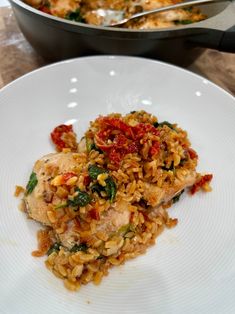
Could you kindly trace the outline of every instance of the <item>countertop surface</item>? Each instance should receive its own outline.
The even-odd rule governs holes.
[[[0,88],[1,88],[15,79],[23,75],[48,63],[37,54],[26,40],[19,29],[16,22],[12,11],[10,7],[0,7]],[[188,69],[189,70],[199,74],[215,83],[235,96],[235,54],[224,53],[210,49],[206,49]]]

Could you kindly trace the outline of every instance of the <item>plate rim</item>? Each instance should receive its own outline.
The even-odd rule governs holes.
[[[204,79],[215,88],[219,90],[227,96],[233,101],[235,102],[235,97],[229,92],[207,78],[203,76],[188,69],[163,61],[145,57],[138,56],[134,56],[105,54],[106,55],[97,55],[77,57],[69,59],[59,61],[55,62],[45,65],[26,73],[10,82],[1,88],[0,89],[0,97],[3,92],[7,92],[13,86],[19,82],[37,73],[45,71],[49,69],[59,67],[57,66],[62,66],[66,64],[76,62],[81,60],[82,61],[88,59],[98,59],[96,60],[103,59],[125,59],[140,60],[149,63],[158,64],[162,65],[166,67],[173,68],[178,71],[197,78],[198,79]]]

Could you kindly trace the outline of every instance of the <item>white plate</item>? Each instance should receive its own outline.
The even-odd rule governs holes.
[[[15,81],[0,92],[0,237],[0,313],[22,314],[35,313],[129,313],[235,313],[235,117],[235,103],[233,97],[205,79],[183,70],[163,63],[138,58],[100,57],[81,58],[56,64],[31,73]],[[110,275],[97,287],[92,284],[85,286],[77,293],[68,292],[60,281],[44,267],[43,258],[33,258],[30,254],[36,247],[36,231],[40,226],[36,222],[27,220],[24,214],[17,210],[18,200],[13,197],[14,185],[26,183],[35,159],[54,150],[49,140],[49,134],[54,126],[70,121],[80,136],[87,127],[89,122],[98,115],[113,112],[126,112],[143,109],[157,115],[159,119],[177,123],[188,131],[193,147],[198,151],[200,158],[199,170],[214,173],[213,192],[205,194],[199,193],[194,197],[186,196],[170,210],[171,216],[180,218],[178,226],[163,233],[154,247],[150,248],[146,254],[110,271]]]

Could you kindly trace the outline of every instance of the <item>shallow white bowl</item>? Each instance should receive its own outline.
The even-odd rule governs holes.
[[[119,313],[235,313],[235,191],[235,102],[232,96],[208,81],[182,69],[158,62],[139,58],[106,56],[82,58],[60,63],[37,70],[17,80],[1,90],[0,95],[0,268],[0,312],[13,314],[42,313]],[[90,121],[100,114],[115,112],[126,112],[143,109],[158,116],[159,120],[166,120],[177,123],[188,131],[193,146],[200,155],[199,170],[214,173],[213,192],[205,194],[199,193],[192,197],[184,195],[181,200],[170,209],[171,216],[180,218],[177,227],[166,231],[162,234],[154,247],[150,248],[146,254],[110,271],[110,275],[97,287],[92,284],[82,287],[78,293],[71,293],[64,288],[62,281],[58,279],[44,267],[43,258],[33,258],[30,254],[36,247],[36,232],[40,226],[36,222],[27,220],[24,214],[17,210],[18,200],[13,197],[15,184],[25,185],[35,160],[53,150],[49,137],[50,131],[57,125],[63,123],[72,123],[80,137]]]

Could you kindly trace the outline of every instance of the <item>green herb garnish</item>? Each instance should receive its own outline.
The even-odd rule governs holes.
[[[184,166],[185,164],[188,160],[186,157],[185,159],[181,159],[179,166]]]
[[[120,235],[124,237],[125,237],[126,234],[130,232],[135,232],[134,226],[131,224],[126,224],[128,225],[123,225],[123,226],[119,228],[118,233]]]
[[[86,146],[87,152],[90,152],[91,150],[95,150],[99,152],[99,153],[103,153],[103,151],[97,147],[93,140],[89,138],[86,137]]]
[[[169,167],[169,168],[165,166],[162,166],[162,170],[170,171],[174,171],[175,170],[174,163],[173,161],[172,161]]]
[[[99,260],[105,261],[106,259],[107,258],[103,255],[98,256],[96,259]]]
[[[116,195],[117,188],[115,183],[113,179],[109,176],[105,181],[106,182],[105,191],[107,195],[107,197],[111,200],[109,201],[113,202]]]
[[[144,198],[141,198],[139,202],[139,204],[142,208],[147,209],[149,206],[147,202]]]
[[[84,18],[83,18],[79,9],[74,10],[76,11],[72,11],[66,14],[68,15],[65,16],[65,20],[66,19],[73,21],[80,22],[84,22]]]
[[[163,127],[165,125],[172,129],[173,130],[175,130],[172,124],[167,121],[164,121],[160,123],[156,122],[153,124],[155,128],[159,127]]]
[[[188,12],[192,12],[193,8],[194,7],[188,7],[183,9]]]
[[[65,203],[60,204],[55,206],[54,209],[57,210],[55,209],[65,208],[69,206],[73,207],[73,210],[76,211],[78,210],[78,207],[83,207],[90,203],[91,199],[90,195],[86,192],[84,192],[77,188],[75,191],[79,193],[72,199],[70,199]]]
[[[94,194],[95,191],[101,198],[102,196],[101,192],[105,192],[108,198],[112,202],[113,202],[116,194],[116,185],[113,179],[109,176],[105,181],[106,182],[106,186],[104,187],[97,183],[96,183],[91,186],[91,190]]]
[[[46,8],[50,8],[51,6],[51,5],[49,1],[45,1],[44,5]]]
[[[179,20],[175,21],[176,26],[177,25],[181,25],[179,24],[184,25],[191,24],[194,22],[191,20]]]
[[[38,180],[36,174],[37,173],[32,172],[30,176],[29,180],[26,187],[26,195],[31,194],[38,182]]]
[[[109,176],[105,181],[106,185],[105,187],[100,186],[98,183],[94,184],[91,188],[92,192],[97,192],[101,197],[101,192],[104,191],[105,191],[108,198],[112,202],[113,202],[115,197],[117,188],[115,183],[112,177]],[[108,171],[107,170],[102,168],[95,165],[90,165],[88,168],[89,175],[92,180],[96,180],[99,174],[108,173]]]
[[[87,137],[85,138],[86,140],[86,146],[87,152],[89,152],[93,149],[95,145],[92,139],[91,139]]]
[[[90,187],[90,188],[92,192],[92,193],[96,193],[94,192],[98,193],[98,194],[101,198],[101,192],[106,190],[104,188],[104,187],[97,183],[96,183],[94,184]]]
[[[99,175],[103,173],[107,173],[108,171],[102,168],[95,165],[90,165],[88,168],[88,172],[91,179],[96,180],[98,176]]]
[[[69,199],[67,203],[69,205],[67,206],[76,207],[83,207],[90,203],[91,199],[90,195],[86,192],[82,191],[78,188],[76,190],[77,194],[78,193],[73,199]]]
[[[88,248],[88,246],[84,243],[80,243],[82,244],[77,245],[79,244],[75,244],[70,250],[70,252],[75,252],[73,253],[81,251],[83,252],[86,252]]]
[[[183,189],[180,193],[179,193],[172,199],[173,203],[173,204],[179,201],[180,198],[184,191]]]
[[[54,207],[55,210],[62,208],[66,208],[68,206],[67,201],[66,203],[62,203],[55,206]]]
[[[55,242],[50,248],[47,253],[48,256],[53,253],[55,252],[59,252],[61,244],[62,243]]]

